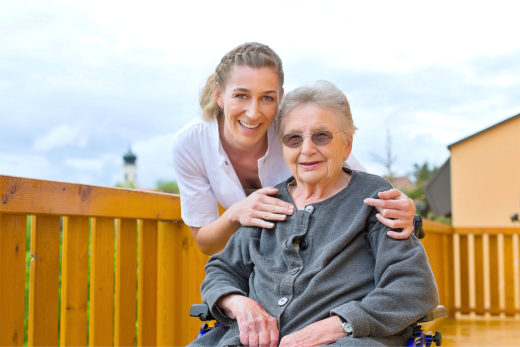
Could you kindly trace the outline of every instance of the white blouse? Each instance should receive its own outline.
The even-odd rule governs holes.
[[[185,224],[194,227],[201,227],[219,218],[217,202],[226,209],[235,203],[246,198],[246,194],[221,144],[217,120],[205,121],[198,117],[179,130],[174,138],[173,155],[173,164],[181,197],[181,216]],[[273,186],[285,180],[292,175],[283,157],[282,145],[277,137],[274,122],[268,129],[268,148],[264,156],[258,160],[258,173],[262,187]],[[356,170],[367,171],[351,153],[345,166]]]

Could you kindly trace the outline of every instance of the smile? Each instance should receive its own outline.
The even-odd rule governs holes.
[[[313,161],[315,162],[303,162],[299,163],[300,166],[305,169],[311,170],[316,168],[323,162],[317,161]]]
[[[255,125],[256,124],[251,124],[245,123],[239,120],[238,121],[242,127],[246,128],[247,129],[255,129],[259,127],[262,123],[257,124]]]

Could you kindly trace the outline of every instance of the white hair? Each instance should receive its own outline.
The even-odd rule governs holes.
[[[332,111],[336,115],[337,123],[342,133],[349,136],[353,135],[357,129],[353,121],[349,103],[344,93],[331,82],[320,80],[309,86],[303,86],[295,89],[284,96],[281,103],[278,115],[278,132],[279,138],[283,135],[285,128],[285,120],[287,115],[293,110],[299,106],[306,104],[314,104],[326,110]]]

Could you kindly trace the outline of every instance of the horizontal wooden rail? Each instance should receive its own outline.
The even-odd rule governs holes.
[[[470,235],[468,234],[479,235],[487,234],[490,235],[496,235],[500,234],[507,235],[520,235],[520,228],[473,228],[475,227],[468,228],[464,228],[456,227],[455,232],[460,235]]]
[[[181,221],[179,196],[167,194],[119,188],[111,188],[51,181],[24,178],[0,175],[0,214],[30,214],[64,216],[79,216],[138,219],[170,220]]]

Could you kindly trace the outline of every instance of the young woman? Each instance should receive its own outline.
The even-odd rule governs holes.
[[[232,235],[243,225],[273,228],[274,224],[270,222],[283,220],[294,212],[294,205],[269,196],[279,192],[272,187],[291,176],[291,172],[284,161],[281,144],[276,134],[274,119],[284,92],[283,88],[284,76],[282,62],[276,53],[266,45],[255,43],[245,43],[232,50],[223,57],[215,72],[208,79],[201,96],[202,117],[194,119],[179,131],[174,138],[173,161],[181,197],[181,211],[184,222],[189,225],[199,248],[205,254],[212,255],[222,250]],[[398,239],[406,238],[413,232],[414,202],[395,188],[379,194],[380,199],[366,199],[364,203],[376,207],[380,213],[376,216],[382,223],[393,229],[402,228],[402,233],[390,231],[389,236]],[[352,169],[367,171],[351,154],[344,165]],[[218,203],[227,210],[219,218]]]

